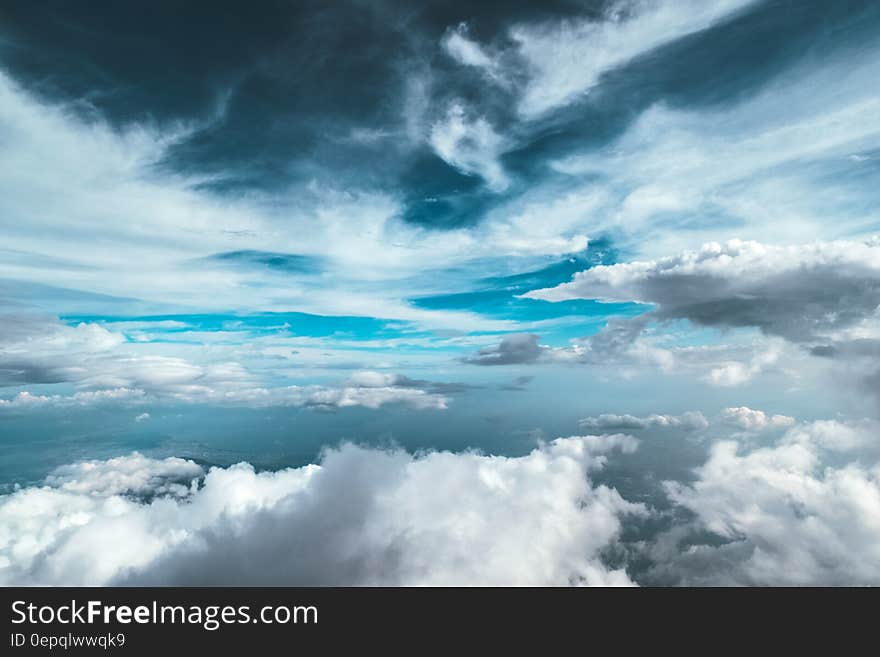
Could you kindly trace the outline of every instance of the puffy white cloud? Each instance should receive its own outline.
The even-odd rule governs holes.
[[[102,461],[95,460],[83,461],[57,468],[46,478],[46,485],[64,491],[106,497],[126,494],[152,496],[161,495],[186,496],[189,492],[189,485],[193,479],[204,475],[203,469],[192,461],[173,457],[159,460],[148,458],[137,452],[130,455]]]
[[[795,419],[789,416],[777,414],[770,415],[760,410],[756,410],[744,406],[740,407],[731,407],[723,409],[721,415],[724,422],[748,431],[759,431],[770,428],[789,427],[795,423]]]
[[[612,432],[638,430],[653,428],[675,428],[687,431],[698,431],[708,428],[709,424],[704,415],[698,411],[688,411],[679,416],[656,414],[640,417],[627,414],[620,415],[614,414],[602,414],[598,416],[581,419],[578,424],[582,428],[592,431]]]
[[[698,525],[731,542],[718,547],[696,543],[674,557],[674,563],[666,567],[683,583],[730,583],[768,585],[860,585],[880,583],[880,461],[877,453],[851,451],[876,442],[877,422],[849,423],[826,421],[793,427],[772,446],[747,448],[732,440],[715,443],[705,464],[696,470],[696,480],[690,485],[669,482],[665,485],[671,499],[696,514]]]
[[[124,583],[179,584],[422,584],[505,585],[632,584],[625,572],[605,565],[601,553],[618,539],[623,516],[645,513],[643,506],[627,502],[613,489],[591,483],[589,473],[602,467],[610,450],[635,450],[633,438],[618,435],[559,438],[521,457],[486,456],[476,453],[430,453],[414,456],[401,451],[383,451],[347,445],[325,452],[320,464],[259,474],[247,464],[211,469],[199,486],[168,488],[169,478],[176,483],[199,476],[198,465],[178,459],[154,461],[137,456],[76,465],[57,471],[43,487],[24,488],[0,498],[0,580],[5,584],[91,584]]]

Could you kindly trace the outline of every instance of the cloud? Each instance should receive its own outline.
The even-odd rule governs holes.
[[[756,327],[769,335],[781,336],[796,343],[826,339],[874,315],[880,303],[880,243],[837,241],[785,247],[765,245],[751,241],[732,240],[724,244],[709,243],[698,249],[655,260],[598,266],[576,274],[571,282],[525,294],[526,298],[554,301],[583,298],[611,301],[635,301],[655,305],[654,316],[659,320],[686,319],[698,325],[723,328]]]
[[[771,341],[767,341],[765,349],[756,350],[747,360],[723,360],[703,376],[703,380],[714,386],[723,387],[736,387],[748,382],[757,375],[776,364],[780,357],[782,349]]]
[[[463,384],[438,382],[410,378],[399,374],[359,371],[337,385],[265,385],[268,378],[277,378],[276,372],[258,368],[250,369],[239,362],[243,348],[238,345],[207,348],[200,344],[193,351],[203,362],[193,362],[185,358],[154,353],[151,344],[129,343],[124,334],[93,323],[69,326],[53,320],[27,321],[21,319],[0,332],[0,372],[6,384],[27,385],[50,383],[69,383],[80,389],[72,394],[38,394],[24,389],[8,399],[0,398],[0,410],[24,410],[45,407],[60,407],[144,403],[152,401],[235,404],[246,406],[300,406],[320,408],[345,408],[359,406],[375,409],[390,404],[402,404],[419,409],[446,409],[450,395],[468,389]],[[141,324],[135,324],[129,331],[138,330]]]
[[[498,158],[505,148],[504,138],[497,134],[489,122],[483,116],[470,121],[463,105],[457,101],[449,106],[445,119],[436,122],[432,127],[429,140],[432,147],[438,156],[452,166],[469,175],[479,175],[493,192],[505,191],[510,182]]]
[[[539,345],[539,336],[532,334],[516,334],[503,337],[498,345],[482,348],[476,353],[463,359],[463,362],[476,365],[505,365],[535,363],[546,352],[546,348]]]
[[[498,64],[493,58],[480,44],[469,37],[467,23],[461,23],[456,27],[448,30],[441,43],[443,47],[450,56],[462,65],[473,67],[483,70],[492,80],[503,82]]]
[[[148,458],[136,452],[130,455],[102,461],[94,460],[84,461],[56,468],[46,479],[46,485],[61,491],[103,497],[121,495],[185,497],[190,493],[190,482],[204,474],[203,469],[192,461],[173,457],[159,460]]]
[[[127,388],[117,388],[91,391],[83,391],[68,395],[36,395],[26,391],[19,392],[12,399],[0,399],[0,409],[25,409],[46,406],[66,407],[73,406],[88,406],[104,403],[137,403],[145,401],[147,395],[143,390]],[[150,417],[148,413],[138,415],[138,422]]]
[[[145,412],[140,414],[135,417],[135,422],[139,423],[144,422],[150,419],[151,417],[150,413]]]
[[[172,309],[237,311],[296,310],[326,315],[366,316],[405,320],[448,329],[510,330],[510,322],[484,319],[470,312],[417,309],[404,301],[424,279],[406,276],[432,269],[447,271],[452,264],[511,251],[501,242],[484,240],[485,227],[475,227],[448,232],[427,231],[403,221],[399,191],[339,182],[337,175],[312,176],[269,197],[259,194],[223,197],[205,189],[219,180],[182,172],[172,173],[161,165],[174,145],[206,128],[202,123],[113,126],[96,114],[86,121],[64,102],[52,105],[30,94],[0,71],[0,121],[5,125],[0,163],[0,221],[5,235],[0,255],[0,285],[4,294],[28,304],[42,303],[56,313],[81,313],[85,302],[104,314],[160,314]],[[435,138],[441,154],[463,172],[484,177],[495,190],[506,185],[506,175],[497,160],[504,142],[484,118],[470,120],[454,108],[436,127]],[[277,267],[273,254],[298,254],[300,263],[320,263],[325,276]],[[561,244],[533,243],[529,252],[560,252]],[[265,257],[229,259],[222,254],[269,254]],[[91,248],[97,241],[107,246],[99,251]],[[288,229],[299,225],[295,239]]]
[[[771,428],[789,427],[795,423],[795,419],[789,416],[782,415],[778,414],[770,415],[760,410],[756,410],[744,406],[740,407],[731,407],[723,409],[721,413],[722,420],[727,423],[748,431],[760,431]]]
[[[698,411],[688,411],[679,416],[654,414],[643,417],[639,417],[627,414],[622,415],[604,414],[579,420],[578,425],[582,428],[590,431],[609,432],[616,432],[647,429],[652,428],[675,428],[687,431],[699,431],[708,428],[709,424],[704,415]]]
[[[618,539],[623,517],[644,514],[644,507],[624,501],[615,490],[591,483],[589,473],[602,468],[609,451],[635,449],[634,439],[618,435],[559,438],[521,457],[486,456],[475,453],[433,452],[414,456],[400,450],[384,451],[347,445],[325,451],[320,464],[257,474],[249,464],[210,469],[200,484],[169,489],[167,479],[199,481],[199,466],[179,459],[151,460],[138,456],[74,465],[56,472],[44,486],[21,489],[0,499],[0,579],[4,584],[323,585],[515,585],[631,585],[625,571],[606,566],[601,554]]]
[[[525,118],[534,118],[550,110],[575,102],[597,85],[602,75],[658,47],[708,27],[750,4],[755,0],[716,0],[709,2],[698,0],[639,0],[635,2],[614,2],[599,20],[578,18],[533,25],[518,25],[509,32],[530,76],[517,109]]]
[[[800,352],[791,350],[778,338],[752,337],[748,339],[737,337],[726,344],[702,345],[675,344],[682,339],[654,329],[651,325],[655,317],[651,312],[632,318],[611,317],[603,328],[592,336],[571,340],[567,347],[553,347],[540,344],[540,336],[533,334],[517,334],[506,336],[496,345],[486,346],[460,360],[467,364],[482,365],[537,364],[580,365],[602,368],[606,372],[625,378],[659,370],[666,374],[688,374],[716,387],[734,387],[744,385],[762,373],[776,369],[778,361],[783,358],[790,364],[804,357]],[[691,336],[685,332],[685,341]]]
[[[669,564],[660,567],[683,583],[770,585],[863,585],[880,583],[880,461],[877,453],[853,451],[876,442],[877,423],[847,423],[824,421],[790,428],[773,446],[745,448],[735,441],[720,441],[714,445],[706,462],[695,471],[696,480],[690,484],[667,482],[666,487],[670,499],[696,515],[698,526],[727,541],[715,548],[696,539]]]

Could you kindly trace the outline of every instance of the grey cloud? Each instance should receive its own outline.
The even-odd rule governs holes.
[[[555,301],[577,298],[638,302],[656,305],[654,313],[658,320],[687,319],[699,325],[730,328],[758,327],[766,334],[780,336],[794,342],[817,341],[873,316],[880,304],[880,243],[828,242],[789,247],[766,246],[758,243],[734,240],[724,244],[710,243],[699,249],[652,261],[600,266],[578,273],[570,283],[528,293],[525,297]]]
[[[516,334],[504,337],[497,346],[486,347],[482,348],[476,353],[463,359],[466,363],[477,365],[505,365],[534,363],[539,360],[546,349],[539,344],[539,336],[534,334]]]

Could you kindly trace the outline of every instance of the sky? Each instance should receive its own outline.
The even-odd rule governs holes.
[[[376,1],[215,3],[61,2],[5,2],[0,9],[0,584],[661,585],[880,584],[880,5],[870,0],[591,0],[473,3]]]

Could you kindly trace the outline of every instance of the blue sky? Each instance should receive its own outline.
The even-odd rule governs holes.
[[[594,480],[653,508],[682,514],[657,522],[616,503],[603,508],[618,521],[631,512],[643,520],[610,533],[607,541],[625,540],[613,567],[596,555],[560,580],[696,583],[699,569],[682,556],[663,565],[661,532],[687,533],[674,523],[696,523],[695,546],[710,533],[722,543],[773,541],[729,509],[708,508],[723,497],[710,465],[731,455],[716,446],[733,439],[756,469],[765,452],[810,444],[812,465],[825,464],[828,432],[872,433],[877,412],[880,344],[880,94],[880,5],[868,0],[787,2],[775,0],[595,0],[490,4],[382,1],[373,3],[165,3],[7,3],[0,12],[0,436],[0,504],[48,482],[81,485],[52,472],[83,462],[177,473],[247,462],[259,473],[357,459],[371,462],[397,446],[428,471],[434,449],[468,460],[475,450],[527,469],[530,457],[556,463],[565,450],[547,446],[552,439],[633,432],[641,443],[587,440],[582,465]],[[710,582],[762,583],[767,570],[742,545],[716,554],[729,568]],[[364,572],[358,582],[436,581],[408,571],[394,577]],[[862,581],[818,568],[791,582]],[[50,581],[15,561],[10,581]],[[851,461],[874,468],[876,451]]]

